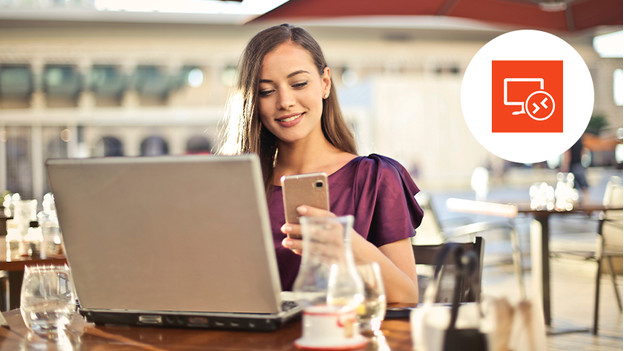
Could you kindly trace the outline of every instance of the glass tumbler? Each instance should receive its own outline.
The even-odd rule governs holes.
[[[75,295],[68,266],[26,266],[21,291],[20,309],[25,325],[33,332],[41,336],[53,337],[63,330],[71,323],[76,307]]]
[[[357,312],[361,335],[373,335],[380,330],[381,324],[384,318],[387,304],[385,292],[379,265],[375,262],[363,264],[357,265],[357,270],[363,282],[364,288],[364,302],[357,308]]]

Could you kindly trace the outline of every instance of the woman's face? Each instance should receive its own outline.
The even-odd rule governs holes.
[[[272,51],[266,54],[263,60],[260,76],[259,91],[259,112],[262,124],[282,142],[291,143],[304,139],[314,133],[322,133],[320,121],[323,107],[323,95],[329,94],[330,84],[330,73],[327,67],[321,76],[309,52],[297,44],[289,41],[281,44]]]

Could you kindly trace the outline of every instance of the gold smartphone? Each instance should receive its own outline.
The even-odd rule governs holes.
[[[283,176],[281,179],[284,206],[286,222],[297,224],[299,223],[299,216],[296,210],[297,206],[305,205],[327,210],[329,210],[329,199],[327,177],[326,173],[311,173],[288,176]]]

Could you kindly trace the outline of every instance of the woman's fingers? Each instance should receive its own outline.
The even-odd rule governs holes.
[[[286,238],[283,239],[282,246],[291,250],[295,253],[301,255],[303,246],[302,238],[303,236],[301,224],[285,223],[281,228],[282,233],[286,234]],[[335,217],[335,214],[329,211],[309,206],[302,205],[296,209],[300,216],[319,217]]]
[[[315,217],[313,216],[324,217],[336,217],[334,216],[336,215],[331,212],[326,210],[313,207],[304,205],[302,205],[297,207],[297,211],[300,216],[308,216]]]
[[[297,224],[285,223],[281,228],[282,233],[286,234],[289,237],[299,239],[302,237],[301,225]]]
[[[287,237],[282,240],[282,246],[292,251],[296,254],[301,255],[302,251],[302,240],[298,239],[295,239],[287,236]]]

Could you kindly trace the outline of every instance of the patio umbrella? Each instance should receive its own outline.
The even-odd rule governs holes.
[[[278,7],[250,21],[250,22],[269,21],[306,20],[361,16],[401,16],[418,15],[458,17],[481,21],[490,24],[510,25],[521,27],[571,33],[590,29],[604,25],[622,25],[623,0],[385,0],[381,1],[355,0],[291,0]]]

